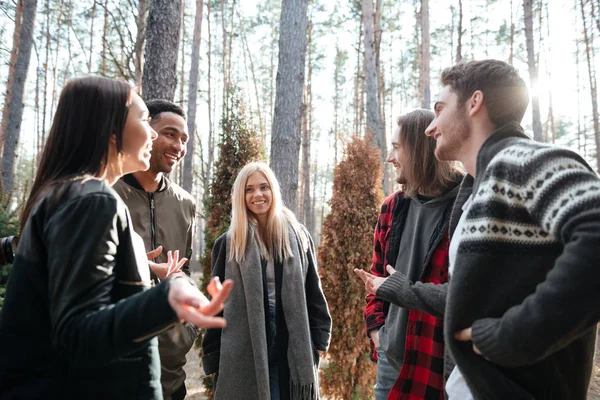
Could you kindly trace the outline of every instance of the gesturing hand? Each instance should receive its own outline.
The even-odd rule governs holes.
[[[174,254],[170,251],[167,252],[168,259],[166,263],[156,263],[151,260],[157,257],[162,251],[162,246],[159,247],[147,253],[148,261],[149,265],[160,280],[166,279],[168,277],[176,273],[181,272],[181,268],[187,260],[186,258],[179,259],[179,250],[175,250]]]
[[[378,289],[388,277],[378,277],[363,270],[359,269],[354,269],[354,271],[362,280],[364,282],[366,291],[370,294],[376,295]],[[396,272],[394,268],[390,265],[387,265],[386,269],[390,276],[391,275]]]
[[[179,319],[191,323],[200,328],[218,328],[226,326],[226,321],[222,318],[213,316],[222,310],[225,302],[233,286],[233,281],[227,279],[222,285],[218,277],[213,278],[209,284],[207,289],[212,299],[209,301],[199,290],[184,279],[175,277],[171,280],[169,289],[168,298],[169,303]]]

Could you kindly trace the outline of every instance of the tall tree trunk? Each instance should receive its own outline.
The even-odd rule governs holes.
[[[107,57],[108,45],[108,41],[107,37],[108,33],[109,18],[108,5],[108,0],[104,0],[104,17],[103,32],[102,41],[101,60],[101,64],[100,73],[102,76],[106,76]]]
[[[32,46],[37,4],[37,0],[24,0],[23,6],[22,21],[19,36],[20,36],[11,97],[9,102],[4,105],[8,108],[7,117],[5,141],[2,155],[2,184],[4,193],[8,193],[14,189],[14,172],[23,111],[24,90],[29,66]]]
[[[229,84],[227,70],[227,60],[228,36],[226,26],[225,10],[226,0],[221,0],[220,4],[221,18],[222,38],[223,42],[221,52],[222,50],[222,62],[223,82],[222,93],[223,111],[228,110],[226,103],[228,98],[227,93],[229,89]]]
[[[514,46],[515,26],[513,18],[513,0],[511,0],[510,3],[510,35],[509,39],[510,45],[509,60],[509,64],[513,66]]]
[[[586,142],[581,123],[581,89],[580,64],[580,48],[579,46],[580,42],[578,38],[575,41],[576,48],[575,52],[576,70],[576,77],[577,99],[577,139],[578,151],[582,154],[584,158],[587,156],[586,151]],[[574,0],[574,9],[577,10],[578,6],[578,0]],[[577,26],[579,21],[575,13],[575,22],[574,26]]]
[[[144,44],[146,36],[148,3],[147,0],[139,0],[138,5],[138,12],[136,20],[137,32],[134,48],[134,71],[135,77],[134,77],[136,86],[140,87],[142,80],[144,60]]]
[[[212,48],[211,13],[211,2],[207,0],[207,26],[208,42],[207,59],[208,63],[207,78],[208,87],[207,88],[208,123],[209,127],[209,133],[207,149],[208,154],[205,173],[203,177],[203,203],[205,204],[209,195],[209,185],[211,180],[213,159],[214,159],[214,141],[213,112],[213,108],[216,103],[213,99],[212,82],[212,60],[211,56]]]
[[[374,143],[380,150],[380,157],[383,162],[385,156],[383,152],[384,144],[384,132],[378,93],[378,75],[376,67],[374,42],[373,21],[374,14],[373,7],[373,0],[362,0],[362,17],[364,29],[364,45],[365,49],[364,53],[366,93],[367,119],[367,131],[371,136]]]
[[[46,33],[45,31],[46,39],[45,47],[44,66],[44,75],[43,98],[42,132],[41,139],[38,145],[38,149],[37,151],[38,159],[41,154],[43,145],[44,145],[46,136],[46,117],[48,113],[47,105],[48,77],[49,67],[50,45],[50,21],[49,0],[46,0],[45,4],[46,16]]]
[[[181,58],[179,61],[181,67],[180,71],[179,90],[180,88],[179,99],[179,104],[183,107],[185,92],[185,53],[186,41],[185,10],[185,0],[180,0],[182,1],[181,10],[181,31],[180,42],[179,46],[181,51]],[[180,171],[183,167],[183,163],[180,163],[179,165]],[[181,179],[182,174],[180,174],[179,177],[181,185]]]
[[[356,136],[358,136],[360,131],[360,115],[361,111],[359,96],[361,92],[359,88],[361,87],[363,79],[361,73],[361,66],[364,62],[364,57],[361,57],[361,50],[363,30],[362,27],[362,23],[359,25],[357,42],[356,49],[356,72],[354,78],[354,97],[353,108],[355,112],[354,114],[353,133]],[[336,156],[335,165],[337,165],[337,147],[336,150]],[[361,13],[361,21],[362,19],[362,11]]]
[[[145,99],[165,99],[173,101],[177,82],[177,62],[180,36],[181,18],[181,0],[151,0],[148,19],[145,52],[146,57],[144,62],[142,84],[142,94]]]
[[[530,84],[532,88],[537,89],[538,74],[535,57],[533,38],[533,27],[532,0],[523,0],[524,13],[524,17],[526,37],[526,42],[528,66],[530,79]],[[539,101],[539,95],[534,91],[532,94],[532,127],[535,141],[543,141]]]
[[[584,6],[584,0],[580,0],[580,7],[582,16],[584,31],[584,37],[586,53],[586,57],[590,87],[590,91],[593,117],[594,137],[596,146],[596,153],[597,169],[600,169],[600,127],[598,111],[597,92],[596,80],[592,53],[593,42],[592,41],[592,37],[589,33],[587,23]]]
[[[191,193],[193,181],[193,171],[194,147],[196,128],[197,94],[198,90],[199,58],[201,42],[201,27],[203,15],[203,0],[196,0],[196,10],[193,34],[191,61],[191,67],[189,77],[187,122],[189,135],[188,148],[184,161],[183,188],[187,191]]]
[[[462,0],[459,0],[459,14],[458,27],[457,34],[458,32],[457,40],[456,59],[456,63],[460,63],[462,60],[462,48],[463,26],[463,4]]]
[[[306,93],[306,105],[304,108],[305,123],[302,138],[302,210],[303,222],[309,232],[312,232],[312,226],[311,215],[312,205],[310,193],[310,172],[311,150],[312,126],[312,53],[313,49],[312,36],[312,21],[309,21],[308,34],[308,51]]]
[[[242,42],[243,50],[248,57],[249,61],[256,101],[257,107],[257,113],[259,121],[259,126],[261,134],[263,136],[266,130],[261,110],[261,106],[255,70],[252,54],[249,47],[245,30],[241,29],[240,31]]]
[[[87,66],[88,74],[91,74],[92,70],[92,60],[94,44],[94,28],[95,18],[97,6],[97,0],[93,0],[93,2],[91,12],[90,35],[89,39],[90,38],[88,55]]]
[[[555,121],[553,109],[553,96],[552,85],[548,85],[548,123],[551,134],[551,142],[555,143],[556,138]],[[551,54],[551,48],[550,31],[550,22],[549,15],[548,4],[547,1],[544,5],[546,17],[546,38],[547,54]],[[552,64],[547,64],[547,71],[548,81],[552,83]]]
[[[430,79],[430,42],[429,19],[429,0],[421,0],[420,20],[421,28],[421,50],[420,87],[422,91],[422,100],[421,107],[428,110],[431,106]]]
[[[271,143],[271,165],[281,185],[284,202],[292,212],[297,212],[298,171],[298,161],[300,146],[300,139],[302,107],[302,96],[304,84],[304,75],[307,41],[308,16],[307,18],[308,0],[283,0],[280,21],[279,58],[276,87],[275,107]]]
[[[338,117],[340,105],[340,81],[342,62],[342,54],[338,44],[336,42],[336,55],[335,59],[334,82],[334,127],[333,125],[334,143],[333,147],[334,149],[334,164],[337,165],[338,141],[339,130],[338,123]]]
[[[1,124],[0,127],[0,154],[2,154],[4,146],[8,120],[8,112],[9,108],[8,106],[11,102],[12,93],[13,89],[18,56],[22,22],[23,16],[23,12],[24,0],[18,0],[16,5],[15,18],[15,23],[12,49],[9,64],[9,72],[6,87],[4,104]]]

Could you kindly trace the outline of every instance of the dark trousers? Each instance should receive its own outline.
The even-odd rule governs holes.
[[[186,396],[187,392],[185,384],[185,381],[180,387],[180,388],[175,391],[171,396],[172,400],[184,400]]]

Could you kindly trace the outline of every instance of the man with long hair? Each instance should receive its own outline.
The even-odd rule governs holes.
[[[456,365],[446,387],[450,400],[471,398],[482,399],[585,399],[592,370],[597,323],[600,318],[600,302],[592,300],[598,296],[600,277],[600,178],[578,154],[566,149],[533,141],[525,133],[520,123],[529,101],[527,87],[513,66],[499,60],[483,60],[456,65],[443,71],[441,81],[444,88],[435,106],[436,117],[425,133],[436,140],[435,156],[441,160],[460,160],[468,173],[462,184],[451,222],[450,275],[445,312],[445,342]]]
[[[415,398],[440,400],[444,395],[444,379],[443,375],[444,353],[442,326],[443,301],[440,306],[442,310],[425,312],[403,308],[390,302],[394,289],[377,292],[377,287],[372,286],[374,276],[382,278],[397,271],[412,280],[434,284],[444,284],[447,280],[447,270],[448,228],[450,213],[462,175],[452,162],[438,161],[434,155],[435,141],[423,134],[435,115],[429,110],[415,110],[398,118],[397,127],[392,136],[392,147],[386,160],[396,167],[397,181],[403,188],[387,198],[383,203],[374,234],[374,251],[370,274],[362,270],[354,270],[364,280],[368,292],[365,313],[366,329],[374,348],[373,357],[377,362],[377,379],[374,391],[376,400],[385,399]]]
[[[195,200],[188,192],[167,178],[166,174],[170,173],[184,157],[189,136],[183,108],[167,100],[150,100],[145,103],[149,111],[150,126],[159,135],[153,144],[149,169],[124,176],[114,187],[127,205],[130,211],[135,231],[143,238],[146,249],[153,249],[148,256],[158,262],[163,262],[168,259],[168,251],[191,259],[195,222]],[[187,355],[199,331],[191,324],[182,324],[159,336],[159,349],[161,361],[161,382],[165,399],[184,399],[186,392],[184,367]],[[176,271],[159,270],[157,263],[151,263],[153,270],[153,278],[161,280]],[[183,272],[189,276],[189,260],[182,267]]]

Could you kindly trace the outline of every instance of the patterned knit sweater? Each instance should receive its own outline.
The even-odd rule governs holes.
[[[473,202],[468,211],[464,228],[454,233],[451,240],[459,240],[456,267],[449,283],[445,317],[445,341],[453,359],[461,370],[476,399],[585,399],[591,372],[594,350],[595,328],[600,316],[600,180],[581,157],[569,150],[535,142],[529,139],[518,124],[509,124],[502,127],[485,142],[477,156],[477,173],[473,187]],[[473,342],[485,357],[475,354],[470,343],[459,342],[453,338],[454,332],[473,326]]]

